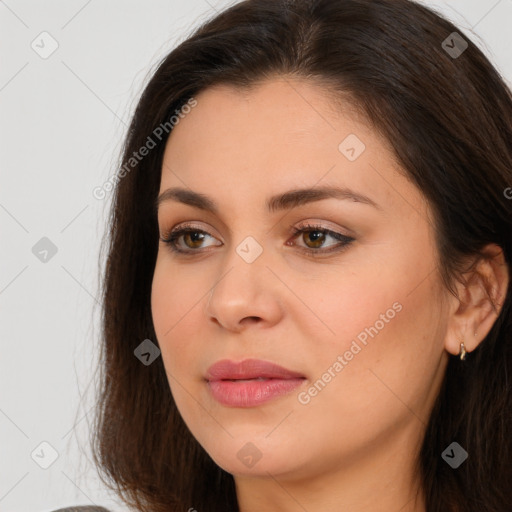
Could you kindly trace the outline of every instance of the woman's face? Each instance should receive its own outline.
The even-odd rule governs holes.
[[[397,165],[383,139],[352,111],[339,112],[317,84],[275,78],[245,93],[224,85],[208,89],[196,96],[197,104],[175,127],[165,149],[160,194],[177,186],[189,194],[175,194],[159,204],[158,221],[161,238],[187,224],[191,231],[174,240],[179,253],[160,241],[152,288],[152,313],[157,336],[174,401],[190,431],[218,465],[236,476],[278,476],[290,479],[343,470],[386,453],[388,462],[401,457],[405,466],[416,452],[448,360],[444,345],[448,317],[443,306],[446,296],[436,267],[437,254],[426,202],[418,189],[397,172]],[[240,361],[255,359],[277,364],[295,374],[276,375],[272,382],[261,366],[241,366],[252,374],[230,373],[208,380],[209,367],[220,360]],[[363,199],[344,194],[316,195],[310,192],[288,196],[292,190],[332,188],[349,189]],[[199,207],[207,199],[213,210]]]

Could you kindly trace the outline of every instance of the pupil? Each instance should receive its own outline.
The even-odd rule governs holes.
[[[190,241],[190,245],[193,245],[197,243],[197,242],[201,242],[203,235],[202,233],[196,232],[188,232],[187,235]]]
[[[307,236],[308,236],[310,240],[309,243],[310,244],[314,245],[314,247],[318,246],[318,244],[322,242],[322,238],[324,237],[324,233],[323,233],[319,231],[309,231]]]

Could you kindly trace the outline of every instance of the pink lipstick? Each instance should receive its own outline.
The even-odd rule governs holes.
[[[223,405],[234,407],[253,407],[281,396],[285,395],[303,383],[305,376],[299,373],[289,370],[271,362],[254,359],[247,359],[238,363],[228,360],[222,360],[217,362],[208,369],[206,379],[212,396]]]

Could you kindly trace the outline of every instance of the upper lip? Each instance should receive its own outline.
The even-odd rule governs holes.
[[[224,380],[242,380],[260,378],[288,379],[301,378],[306,378],[302,374],[289,370],[271,362],[257,359],[246,359],[238,363],[227,359],[215,362],[207,371],[206,379],[209,381]]]

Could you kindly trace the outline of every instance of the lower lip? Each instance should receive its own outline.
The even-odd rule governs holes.
[[[295,378],[293,379],[272,379],[258,380],[236,381],[223,380],[217,381],[208,381],[209,388],[214,398],[223,405],[237,407],[253,407],[279,397],[287,394],[302,384],[305,379],[301,378]]]

